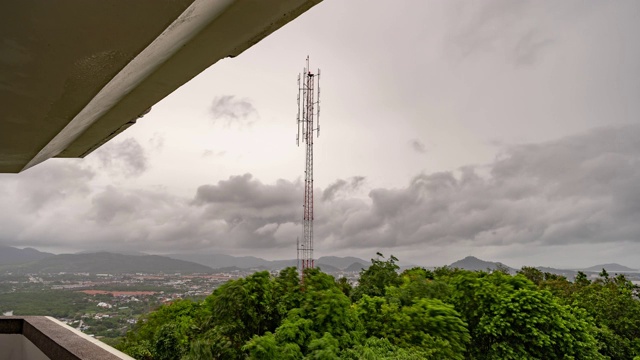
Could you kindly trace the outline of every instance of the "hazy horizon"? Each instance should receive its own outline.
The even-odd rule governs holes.
[[[105,252],[118,253],[128,255],[158,255],[163,256],[180,255],[226,255],[236,257],[251,257],[271,261],[282,261],[295,260],[295,257],[284,257],[278,258],[255,255],[236,255],[214,252],[205,254],[201,253],[186,252],[182,253],[164,253],[142,252],[129,252],[125,250],[118,251],[114,249],[110,250],[102,249],[83,250],[77,251],[65,251],[59,252],[47,251],[33,247],[17,247],[21,249],[30,248],[43,252],[51,253],[55,255]],[[636,270],[640,271],[640,266],[632,266],[635,264],[624,264],[614,261],[604,262],[606,261],[578,266],[562,265],[543,265],[531,263],[515,264],[508,263],[503,264],[515,269],[519,269],[524,266],[540,266],[549,267],[561,270],[575,270],[584,269],[595,266],[611,264],[621,265]],[[496,260],[488,258],[482,258],[471,254],[469,255],[461,255],[456,260],[445,263],[437,263],[439,264],[425,262],[419,263],[408,262],[400,258],[398,263],[402,266],[412,266],[433,267],[449,265],[456,261],[462,260],[468,257],[474,257],[484,261],[493,262],[501,262]],[[372,258],[379,258],[375,253],[368,257],[364,257],[347,254],[327,254],[313,257],[317,260],[322,257],[336,257],[340,258],[355,257],[368,263]],[[394,253],[383,254],[386,259]]]

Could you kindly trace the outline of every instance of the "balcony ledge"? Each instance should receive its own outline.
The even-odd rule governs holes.
[[[133,358],[53,318],[44,316],[0,316],[0,345],[0,360],[39,360],[44,359],[67,360],[113,360],[122,359],[133,360]]]

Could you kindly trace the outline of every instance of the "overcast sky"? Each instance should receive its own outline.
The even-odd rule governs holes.
[[[640,1],[597,1],[408,1],[326,0],[236,58],[222,60],[159,103],[134,126],[85,159],[53,159],[18,175],[0,174],[0,244],[62,252],[92,249],[117,249],[152,253],[203,252],[258,256],[269,259],[295,258],[295,238],[301,235],[304,148],[295,146],[296,78],[309,54],[312,68],[322,68],[322,133],[315,143],[316,220],[315,225],[316,257],[326,255],[373,257],[377,250],[420,265],[444,265],[469,255],[510,265],[583,266],[613,262],[640,269],[640,40]]]

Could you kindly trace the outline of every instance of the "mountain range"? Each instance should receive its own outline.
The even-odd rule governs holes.
[[[296,259],[271,261],[251,256],[243,256],[239,257],[221,254],[171,254],[163,256],[138,253],[116,253],[104,251],[94,252],[86,251],[79,253],[58,255],[29,248],[22,249],[6,246],[0,246],[0,270],[33,273],[42,272],[137,273],[203,273],[256,270],[279,270],[283,268],[296,265]],[[356,257],[323,256],[315,261],[315,265],[327,273],[348,272],[358,272],[369,267],[370,262]],[[600,272],[603,268],[612,273],[619,272],[637,272],[639,271],[619,264],[611,263],[581,269],[558,269],[547,267],[536,267],[542,271],[565,276],[570,279],[580,270],[587,272]],[[453,263],[449,267],[470,270],[495,270],[499,268],[507,269],[512,274],[518,270],[500,263],[482,260],[472,256],[468,256]],[[402,266],[403,269],[411,266]]]
[[[7,265],[24,263],[31,262],[43,259],[51,256],[55,256],[53,253],[42,252],[32,248],[27,248],[21,249],[13,247],[0,245],[0,265]]]
[[[21,264],[6,265],[2,268],[7,271],[25,273],[58,273],[62,272],[71,273],[85,272],[90,273],[108,273],[112,274],[121,273],[210,273],[215,272],[211,268],[200,264],[154,255],[147,255],[137,256],[103,252],[98,253],[68,254],[53,255],[39,260]]]
[[[541,271],[564,276],[570,279],[574,277],[578,271],[591,272],[600,272],[603,268],[612,273],[621,272],[640,272],[638,270],[614,263],[604,264],[581,269],[560,269],[542,266],[534,267]],[[478,270],[495,270],[501,267],[505,268],[512,274],[516,273],[517,269],[512,268],[499,262],[495,262],[485,261],[472,256],[468,256],[453,263],[449,267],[475,271]]]
[[[229,269],[233,268],[242,269],[252,269],[279,270],[286,267],[296,266],[296,259],[284,260],[267,260],[251,256],[244,256],[238,257],[221,254],[190,254],[168,254],[167,257],[198,263],[216,269]],[[315,260],[315,265],[324,271],[329,273],[343,271],[351,271],[346,269],[352,266],[359,269],[368,267],[369,261],[354,257],[323,256]]]
[[[219,254],[205,255],[201,254],[164,256],[139,253],[130,254],[101,251],[95,252],[85,251],[73,254],[55,254],[40,252],[31,248],[21,249],[3,246],[0,250],[0,269],[5,271],[25,273],[57,273],[64,272],[113,273],[204,273],[225,272],[237,270],[279,270],[283,268],[296,265],[296,259],[271,261],[254,257],[237,257]],[[340,272],[346,269],[356,269],[367,268],[361,263],[367,263],[362,259],[350,257],[320,257],[315,263],[317,267],[328,273]]]

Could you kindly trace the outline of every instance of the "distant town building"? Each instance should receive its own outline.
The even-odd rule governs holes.
[[[108,309],[112,308],[112,305],[109,304],[104,302],[100,302],[96,305],[99,307],[106,308],[110,308]]]

